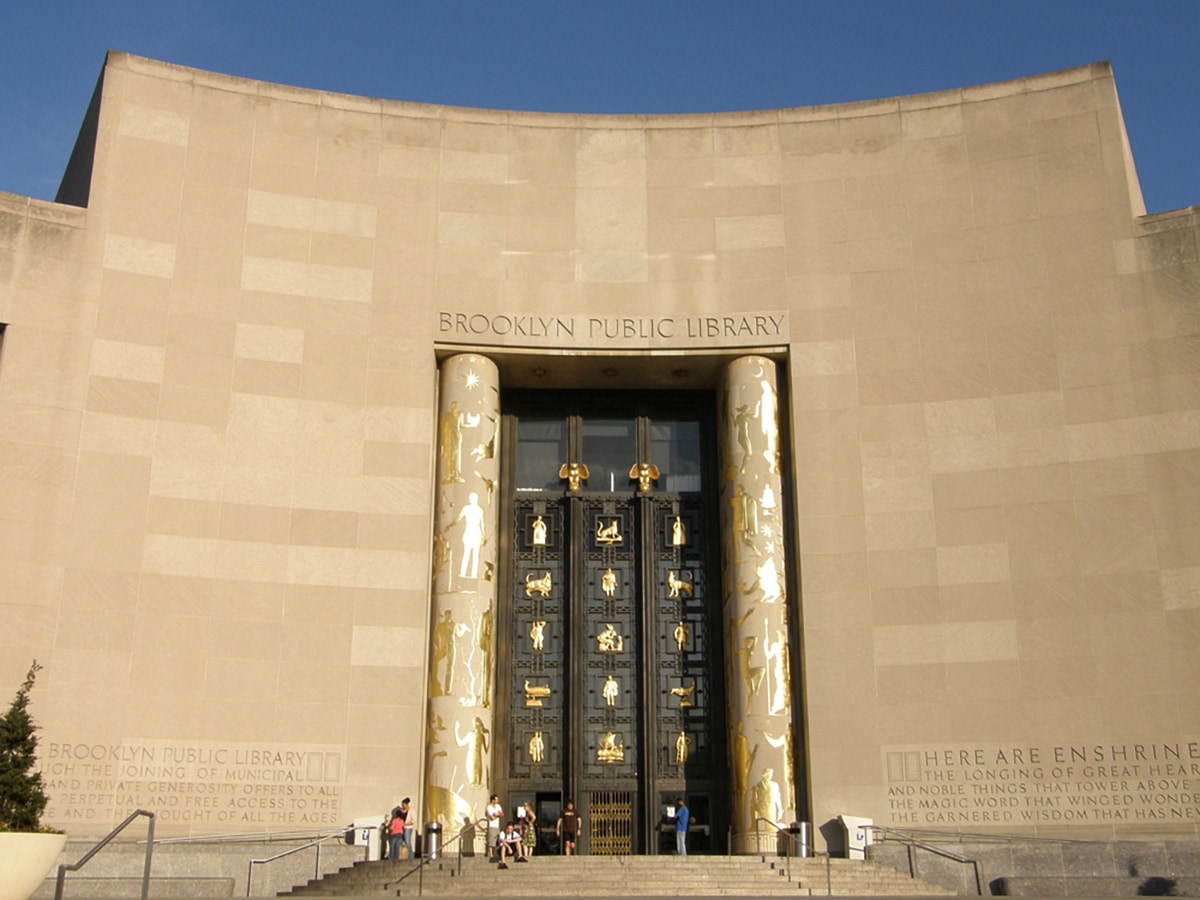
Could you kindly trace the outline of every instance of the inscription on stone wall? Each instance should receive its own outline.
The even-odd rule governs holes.
[[[162,825],[185,827],[195,832],[228,832],[297,829],[342,825],[343,751],[327,747],[147,741],[130,741],[114,744],[90,743],[48,743],[39,748],[42,772],[50,802],[45,819],[62,829],[92,822],[106,827],[137,809],[154,811]]]
[[[1113,824],[1172,825],[1200,823],[1200,741],[1173,742],[1060,744],[1041,746],[968,745],[886,749],[884,756],[887,784],[887,823],[896,827],[1035,826],[1054,824],[1109,825]]]

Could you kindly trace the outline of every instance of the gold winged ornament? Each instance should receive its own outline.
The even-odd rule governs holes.
[[[581,486],[581,482],[586,481],[589,476],[588,468],[586,464],[575,462],[570,462],[561,464],[558,475],[560,480],[566,480],[568,484],[568,490],[571,492],[578,492]]]
[[[640,493],[649,493],[651,489],[651,482],[659,480],[660,474],[658,467],[651,463],[635,463],[631,468],[629,472],[629,479],[638,481],[638,488]]]

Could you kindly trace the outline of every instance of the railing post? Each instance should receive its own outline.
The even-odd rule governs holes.
[[[152,813],[149,817],[147,839],[147,848],[144,866],[144,870],[141,900],[148,900],[151,873],[152,857],[154,842],[155,821],[156,817]]]

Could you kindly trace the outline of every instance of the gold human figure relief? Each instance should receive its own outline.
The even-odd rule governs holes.
[[[532,544],[535,546],[545,546],[547,542],[547,527],[543,517],[539,514],[532,524]]]
[[[753,697],[757,696],[766,674],[766,667],[754,667],[750,666],[751,656],[757,647],[757,638],[752,635],[743,639],[741,647],[736,650],[741,677],[748,691],[747,702],[748,707]]]
[[[611,673],[607,677],[602,689],[602,694],[606,707],[611,708],[615,707],[617,698],[619,694],[619,684]]]
[[[757,744],[751,752],[743,728],[743,723],[738,720],[734,743],[733,753],[734,759],[734,791],[738,801],[739,814],[742,810],[742,803],[749,787],[749,778],[758,750]]]
[[[536,652],[542,652],[544,648],[545,630],[547,624],[547,620],[534,620],[531,625],[529,634],[532,641],[532,649]]]
[[[476,462],[480,462],[484,459],[491,459],[495,458],[496,441],[497,434],[494,428],[491,437],[486,441],[475,446],[471,452],[472,459]],[[493,421],[489,416],[489,421]]]
[[[769,467],[769,471],[774,474],[779,474],[778,431],[778,405],[774,388],[770,381],[763,379],[759,381],[762,389],[762,396],[756,411],[760,424],[761,431],[765,439],[765,446],[763,455]]]
[[[687,762],[689,755],[689,749],[692,742],[685,732],[681,731],[678,735],[675,742],[675,763],[681,765]]]
[[[542,577],[535,578],[533,572],[527,573],[525,581],[525,595],[528,599],[535,593],[539,594],[543,599],[548,598],[552,588],[552,574],[548,570]]]
[[[463,428],[477,428],[481,420],[481,415],[477,413],[472,414],[464,412],[459,409],[457,400],[452,400],[447,411],[442,414],[440,426],[440,444],[442,453],[443,471],[442,484],[463,483],[462,468]]]
[[[543,685],[531,685],[528,679],[525,679],[523,689],[525,697],[525,707],[530,708],[543,706],[543,700],[549,697],[551,693],[551,689],[549,684]]]
[[[690,687],[678,686],[670,689],[670,694],[680,698],[679,708],[690,708],[694,706],[693,699],[693,695],[696,688],[696,683],[694,682]]]
[[[755,831],[760,830],[761,824],[758,820],[765,820],[777,828],[782,825],[784,806],[783,808],[780,786],[773,780],[774,770],[768,767],[764,769],[760,780],[754,787],[752,793],[752,810],[755,820]]]
[[[624,761],[624,749],[623,740],[618,743],[615,733],[608,732],[600,739],[597,754],[598,761],[608,763]]]
[[[736,484],[734,491],[734,496],[729,499],[732,510],[732,527],[740,560],[740,551],[743,546],[748,547],[755,556],[761,555],[753,539],[758,535],[758,511],[757,502],[754,497],[745,492],[745,487],[741,484]]]
[[[682,546],[686,545],[686,528],[681,518],[677,516],[672,525],[672,546]]]
[[[790,695],[788,653],[784,632],[777,631],[775,643],[770,642],[769,626],[764,622],[766,633],[764,637],[764,657],[769,664],[773,663],[768,669],[769,682],[768,695],[768,711],[772,716],[786,711],[790,702]]]
[[[528,742],[528,751],[532,762],[536,764],[543,762],[544,756],[545,745],[542,731],[535,731]]]
[[[673,635],[678,651],[683,652],[687,644],[690,634],[690,629],[683,621],[679,621],[674,630]]]
[[[598,652],[606,653],[623,652],[623,636],[617,633],[612,623],[606,623],[604,630],[596,636]]]
[[[474,720],[471,732],[464,736],[460,734],[459,722],[455,722],[455,738],[458,746],[467,748],[467,772],[469,783],[475,785],[482,785],[486,754],[490,748],[489,731],[484,724],[481,718],[477,716]]]
[[[780,736],[775,737],[760,729],[759,734],[766,740],[769,745],[777,749],[784,748],[784,791],[786,796],[790,797],[794,796],[794,754],[792,733],[791,729],[786,729]]]
[[[678,598],[682,596],[692,597],[694,588],[693,584],[690,580],[678,577],[675,570],[669,570],[667,579],[668,595],[669,598]]]
[[[610,598],[614,597],[617,585],[617,578],[611,567],[602,574],[601,586],[602,590],[606,597]]]
[[[433,658],[431,664],[431,679],[430,692],[431,696],[446,696],[452,693],[455,666],[457,657],[456,639],[463,636],[469,631],[468,625],[454,622],[452,611],[448,609],[442,613],[442,617],[433,629]]]
[[[748,405],[737,406],[733,418],[733,423],[736,433],[737,444],[743,452],[742,460],[738,468],[739,473],[745,472],[747,462],[752,453],[750,437],[750,422],[755,414]]]
[[[479,504],[479,495],[475,492],[469,492],[468,501],[460,510],[458,515],[452,524],[464,523],[462,538],[463,554],[459,573],[461,578],[478,579],[478,574],[480,550],[485,542],[485,525],[484,510]]]
[[[652,486],[650,481],[658,481],[660,474],[658,467],[651,463],[634,463],[629,472],[629,479],[638,481],[638,488],[640,493],[649,493]]]
[[[597,543],[610,545],[623,542],[623,537],[619,532],[619,520],[613,519],[609,525],[604,525],[603,521],[598,521],[595,535]]]
[[[476,648],[480,653],[481,663],[470,672],[473,685],[479,677],[480,689],[475,694],[475,704],[485,709],[490,708],[493,669],[492,664],[492,652],[494,640],[494,616],[490,605],[481,612],[476,621]],[[466,697],[463,704],[466,705]]]
[[[558,476],[560,480],[566,480],[568,484],[568,490],[571,492],[578,492],[581,486],[581,482],[588,480],[589,474],[586,464],[575,462],[570,462],[561,464]]]

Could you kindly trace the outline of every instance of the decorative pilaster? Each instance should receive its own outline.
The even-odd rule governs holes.
[[[795,820],[794,729],[791,715],[788,605],[786,594],[786,556],[780,507],[779,410],[775,363],[764,357],[752,356],[736,359],[726,367],[720,400],[721,502],[724,573],[724,617],[728,671],[726,682],[730,755],[731,819],[738,851],[756,850],[756,832],[770,832]]]
[[[441,367],[438,419],[438,451],[433,564],[428,716],[424,804],[428,820],[440,822],[447,834],[482,817],[490,794],[493,720],[496,580],[498,534],[499,376],[496,366],[484,356],[465,354],[446,359]]]

